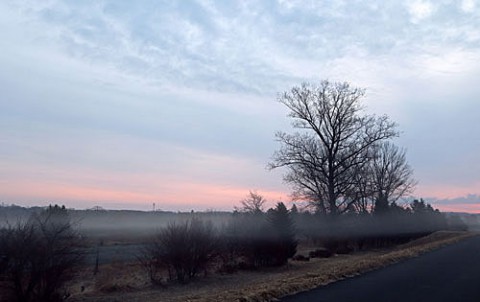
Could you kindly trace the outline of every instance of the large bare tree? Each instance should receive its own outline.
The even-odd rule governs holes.
[[[318,85],[305,83],[282,94],[279,98],[279,102],[285,105],[290,110],[289,117],[293,118],[292,127],[301,130],[291,134],[279,131],[276,136],[282,147],[274,153],[272,161],[267,165],[271,169],[287,166],[288,170],[283,179],[293,187],[293,196],[298,199],[305,200],[314,205],[319,212],[336,215],[350,208],[355,199],[349,198],[348,194],[353,191],[356,179],[361,168],[367,164],[372,156],[373,146],[381,141],[397,136],[396,125],[385,116],[378,116],[364,114],[360,102],[365,93],[363,89],[352,87],[347,83],[323,81]]]

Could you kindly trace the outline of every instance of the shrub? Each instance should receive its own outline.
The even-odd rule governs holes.
[[[73,277],[73,269],[82,262],[83,254],[79,248],[79,236],[72,228],[68,214],[64,207],[51,207],[37,215],[32,215],[28,222],[7,227],[0,232],[0,241],[1,269],[0,274],[4,282],[2,283],[4,296],[0,298],[9,301],[63,301],[69,294],[62,290],[65,283]]]
[[[149,246],[144,250],[140,256],[141,261],[152,281],[159,282],[158,273],[165,268],[168,272],[170,280],[175,280],[184,283],[195,277],[202,270],[206,273],[207,266],[217,257],[218,243],[218,238],[211,223],[205,223],[197,219],[193,218],[181,224],[171,223],[160,231]]]
[[[224,270],[228,272],[233,272],[236,267],[240,268],[240,262],[243,268],[255,269],[263,267],[283,265],[295,254],[297,244],[294,225],[289,213],[283,203],[279,203],[275,209],[270,209],[267,214],[255,212],[235,213],[225,232],[223,241],[222,257]]]

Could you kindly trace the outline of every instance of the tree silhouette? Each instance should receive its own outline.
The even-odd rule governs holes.
[[[303,84],[299,87],[295,87],[280,96],[279,102],[285,105],[290,111],[289,116],[293,119],[292,126],[302,131],[291,134],[279,131],[275,136],[281,144],[281,149],[274,153],[272,162],[267,166],[271,169],[282,167],[288,168],[288,172],[284,175],[284,180],[293,186],[294,196],[298,199],[306,200],[315,206],[320,213],[328,213],[334,216],[350,209],[355,200],[348,196],[355,184],[355,179],[359,170],[366,165],[371,157],[372,146],[380,142],[398,135],[394,124],[385,116],[378,117],[362,114],[361,99],[364,95],[364,90],[352,87],[347,83],[342,83],[323,81],[319,85]]]
[[[242,206],[240,208],[236,208],[236,210],[242,212],[255,214],[259,214],[263,213],[266,200],[263,196],[254,191],[250,191],[248,195],[245,199],[241,200],[241,204]]]
[[[63,287],[65,283],[73,277],[73,269],[81,263],[84,255],[78,247],[81,241],[77,233],[72,227],[68,213],[65,207],[49,206],[50,207],[40,213],[34,213],[26,223],[20,223],[15,226],[10,226],[0,231],[0,254],[2,258],[2,262],[0,274],[3,280],[3,292],[7,301],[62,301],[68,294]]]
[[[272,230],[272,234],[277,247],[275,256],[277,265],[281,265],[286,263],[288,259],[295,255],[297,246],[295,225],[291,216],[283,202],[279,202],[274,209],[271,209],[268,213],[268,221]]]

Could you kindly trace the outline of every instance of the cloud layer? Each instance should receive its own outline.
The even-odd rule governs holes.
[[[369,112],[389,115],[400,124],[403,134],[398,143],[405,147],[419,183],[417,194],[422,197],[449,198],[479,194],[479,135],[480,87],[477,83],[480,75],[480,10],[476,1],[375,1],[366,3],[341,1],[328,2],[310,1],[151,1],[28,1],[5,1],[0,4],[0,25],[3,29],[0,39],[0,144],[0,199],[9,202],[69,201],[76,206],[120,202],[124,205],[163,203],[173,207],[208,207],[229,209],[252,188],[268,194],[270,199],[287,198],[288,190],[281,182],[281,172],[265,172],[265,164],[277,146],[273,139],[274,131],[290,129],[285,110],[275,100],[277,94],[301,82],[325,79],[347,81],[367,89],[366,107]]]

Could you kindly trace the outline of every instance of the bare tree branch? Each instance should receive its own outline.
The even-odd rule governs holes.
[[[386,116],[363,115],[360,101],[366,92],[362,89],[352,87],[347,83],[340,83],[324,81],[317,85],[303,83],[300,87],[295,87],[281,95],[278,101],[286,106],[290,111],[289,116],[293,119],[292,126],[302,131],[301,133],[287,134],[282,132],[276,133],[276,139],[281,143],[281,148],[274,153],[272,161],[268,165],[269,170],[286,166],[288,170],[283,179],[293,187],[293,196],[299,199],[307,200],[316,206],[318,211],[335,215],[350,208],[359,199],[348,195],[352,192],[358,178],[358,173],[370,160],[373,146],[398,135],[395,123],[391,122]]]

